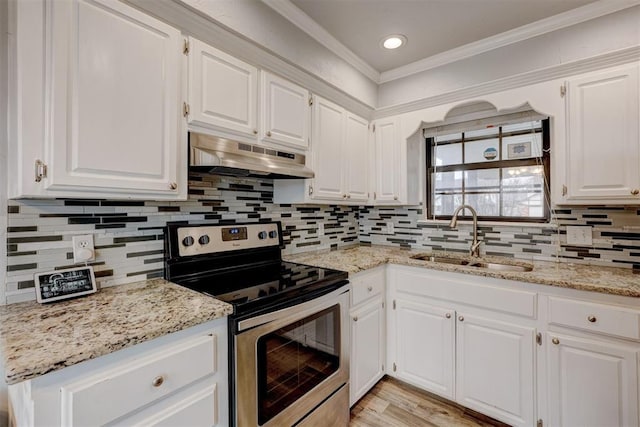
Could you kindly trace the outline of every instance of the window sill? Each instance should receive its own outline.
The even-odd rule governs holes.
[[[521,228],[525,227],[528,228],[551,228],[555,229],[558,228],[558,224],[553,222],[542,223],[538,222],[520,222],[498,221],[484,221],[478,220],[478,226],[495,226]],[[417,221],[417,224],[429,224],[444,225],[448,226],[450,222],[449,220],[441,220],[424,218]],[[458,219],[458,223],[471,225],[473,221],[469,220]]]

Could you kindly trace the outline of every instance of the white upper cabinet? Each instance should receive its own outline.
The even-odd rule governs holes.
[[[228,137],[251,143],[261,143],[267,146],[303,152],[308,149],[311,115],[309,91],[302,87],[249,64],[194,38],[189,38],[188,65],[189,72],[188,87],[188,123],[193,130],[206,129],[223,137]]]
[[[567,85],[567,101],[566,158],[567,176],[566,189],[563,202],[569,204],[583,204],[594,203],[619,204],[640,203],[640,91],[638,82],[640,63],[592,73],[568,80]]]
[[[370,162],[369,122],[362,118],[349,112],[346,113],[344,152],[344,175],[345,183],[344,187],[348,200],[352,201],[367,202],[369,199],[369,166]]]
[[[188,94],[189,112],[188,119],[189,123],[236,133],[255,138],[258,132],[257,114],[258,104],[258,69],[194,38],[189,38],[189,87]]]
[[[186,198],[186,138],[180,114],[181,64],[181,39],[180,31],[120,2],[103,0],[75,1],[16,2],[18,26],[29,23],[24,16],[36,9],[48,8],[51,13],[45,13],[29,27],[20,29],[16,44],[22,58],[15,63],[19,87],[23,89],[32,83],[42,84],[31,79],[44,77],[44,87],[36,85],[41,94],[18,89],[12,102],[15,131],[21,136],[12,141],[10,152],[23,183],[12,188],[12,197],[97,197],[175,199]],[[20,133],[30,125],[43,128],[41,141],[31,137],[34,133]],[[45,72],[40,76],[28,68],[40,65]],[[31,46],[34,50],[24,51],[23,46]]]
[[[400,204],[400,175],[402,172],[400,161],[400,140],[399,136],[398,123],[395,118],[385,118],[375,122],[374,127],[375,164],[374,199],[375,204]]]
[[[370,144],[369,121],[351,113],[335,103],[314,95],[312,105],[312,134],[309,155],[309,164],[315,174],[315,178],[308,180],[276,180],[274,186],[274,202],[279,203],[312,203],[320,201],[328,201],[338,204],[360,204],[367,203],[369,199],[369,168]]]
[[[310,94],[308,90],[267,72],[262,72],[262,95],[261,104],[262,108],[261,131],[261,137],[264,142],[286,145],[301,150],[307,150],[309,142],[310,120]]]
[[[343,144],[344,134],[345,113],[343,108],[318,96],[314,97],[312,167],[314,173],[312,198],[318,199],[341,200],[346,195],[343,191],[343,157],[341,153]]]

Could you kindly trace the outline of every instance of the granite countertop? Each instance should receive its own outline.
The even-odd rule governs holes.
[[[594,266],[582,264],[561,263],[541,261],[529,262],[502,257],[482,256],[481,260],[533,267],[533,271],[523,272],[501,271],[412,259],[411,256],[431,252],[380,246],[358,246],[329,252],[305,253],[285,256],[285,260],[300,263],[346,271],[351,274],[370,269],[382,264],[395,264],[428,268],[438,270],[462,273],[568,288],[633,297],[640,297],[640,274],[634,274],[631,269]],[[470,259],[469,256],[448,252],[445,256],[466,259]],[[433,252],[434,255],[444,255],[444,253]]]
[[[106,288],[86,297],[47,304],[29,302],[0,306],[0,349],[3,359],[7,384],[12,384],[39,376],[174,332],[231,314],[233,309],[231,305],[161,279],[152,279],[146,281]]]

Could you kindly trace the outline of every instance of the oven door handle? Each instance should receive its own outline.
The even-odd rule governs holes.
[[[293,316],[306,311],[316,309],[324,303],[327,302],[334,301],[337,296],[349,291],[349,284],[345,284],[345,285],[331,292],[320,297],[306,302],[269,313],[264,314],[259,316],[246,319],[239,322],[237,328],[239,333],[240,332],[262,325],[283,317],[284,316]]]

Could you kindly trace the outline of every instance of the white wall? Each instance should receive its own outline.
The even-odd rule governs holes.
[[[498,79],[591,57],[612,51],[640,45],[640,5],[589,21],[549,33],[452,63],[380,85],[378,96],[378,108],[401,104],[435,96]]]

